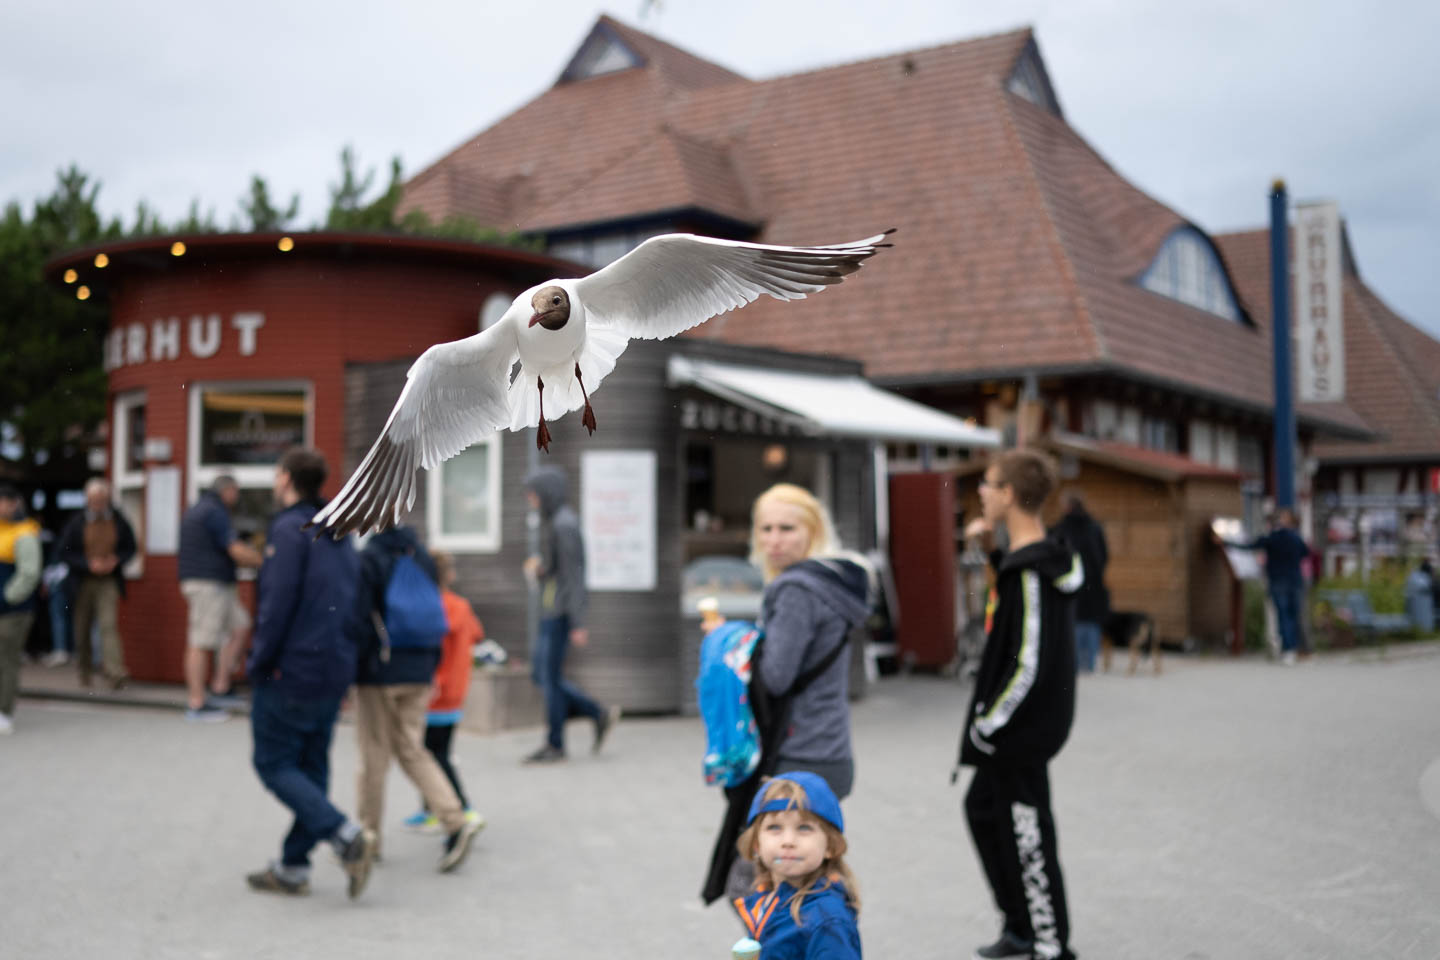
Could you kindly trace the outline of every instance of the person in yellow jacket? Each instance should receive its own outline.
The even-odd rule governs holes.
[[[39,523],[23,515],[23,499],[17,488],[0,484],[0,735],[13,733],[13,720],[23,649],[32,623],[43,563]]]

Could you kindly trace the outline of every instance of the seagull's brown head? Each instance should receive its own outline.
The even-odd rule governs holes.
[[[559,285],[551,285],[543,288],[534,294],[531,303],[534,312],[527,326],[532,327],[538,324],[548,330],[557,330],[565,326],[570,317],[570,301],[567,292]]]

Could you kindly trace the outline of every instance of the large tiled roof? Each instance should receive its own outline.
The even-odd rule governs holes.
[[[1315,453],[1322,461],[1333,462],[1440,457],[1440,343],[1397,315],[1368,286],[1349,262],[1343,274],[1342,302],[1345,352],[1345,405],[1356,411],[1380,437],[1374,443],[1318,443]],[[1217,236],[1238,287],[1252,314],[1269,326],[1271,313],[1269,230],[1259,230]]]
[[[784,305],[768,298],[697,328],[691,335],[796,351],[837,353],[862,360],[870,376],[895,384],[967,379],[1032,370],[1113,370],[1261,410],[1271,407],[1268,330],[1230,321],[1143,290],[1135,281],[1183,218],[1128,183],[1057,114],[1007,89],[1017,61],[1039,52],[1028,29],[756,82],[716,67],[605,17],[596,24],[648,62],[645,67],[561,82],[440,160],[408,184],[405,203],[438,217],[457,212],[512,229],[547,231],[689,208],[759,225],[756,240],[781,243],[835,243],[898,226],[894,250],[877,257],[841,289]],[[1343,407],[1333,413],[1305,411],[1307,418],[1360,425]]]

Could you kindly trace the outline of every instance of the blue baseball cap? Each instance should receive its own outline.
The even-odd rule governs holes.
[[[799,785],[805,794],[808,811],[828,822],[843,834],[844,823],[839,801],[825,780],[817,774],[806,771],[795,771],[777,775],[761,786],[752,802],[746,824],[748,828],[761,813],[784,811],[795,807],[794,801],[781,798],[765,800],[770,783],[777,780],[787,780]]]

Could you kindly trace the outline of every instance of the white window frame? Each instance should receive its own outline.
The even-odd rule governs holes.
[[[245,380],[241,381],[208,381],[191,383],[188,388],[186,496],[188,505],[194,505],[202,488],[208,488],[221,475],[231,475],[241,488],[267,488],[273,485],[276,464],[204,464],[200,463],[202,406],[205,391],[262,390],[266,391],[301,390],[305,397],[304,446],[313,447],[315,411],[313,382],[306,380]]]
[[[114,425],[111,450],[112,502],[121,507],[132,527],[136,540],[136,550],[133,558],[123,569],[123,575],[128,579],[136,579],[144,575],[145,527],[147,520],[144,514],[146,475],[143,465],[137,470],[127,469],[127,451],[130,443],[129,430],[129,412],[136,407],[146,407],[148,398],[145,390],[116,393],[113,403],[112,421]],[[125,511],[123,501],[125,493],[139,491],[142,509],[138,515],[131,515],[133,511]]]
[[[488,447],[487,476],[490,497],[488,506],[492,520],[491,531],[487,533],[445,533],[442,529],[442,513],[444,474],[453,458],[426,472],[426,513],[427,545],[431,548],[458,554],[492,554],[500,551],[502,542],[501,529],[502,492],[501,487],[503,447],[501,433],[497,431],[467,448],[466,451],[483,446]]]

